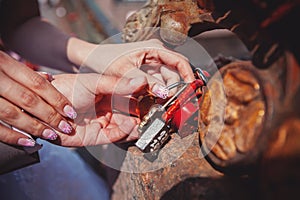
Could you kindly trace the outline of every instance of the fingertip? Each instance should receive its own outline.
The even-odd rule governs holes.
[[[71,119],[75,119],[77,117],[77,113],[73,107],[69,105],[66,105],[63,109],[64,113]]]
[[[131,133],[130,132],[130,136],[136,139],[138,139],[141,135],[139,131],[138,130],[138,125],[136,125],[133,129]]]
[[[165,99],[168,97],[169,93],[169,92],[168,88],[160,84],[155,83],[152,87],[151,90],[153,94],[160,98]]]
[[[46,139],[49,140],[56,140],[58,136],[56,132],[50,129],[46,129],[42,132],[42,136]]]
[[[194,74],[191,68],[189,70],[188,68],[185,70],[181,70],[180,73],[181,76],[184,81],[188,83],[193,82],[195,79]]]
[[[187,82],[193,82],[195,79],[195,77],[191,66],[188,64],[184,71],[182,73],[184,74],[182,75],[184,80]]]
[[[31,147],[35,146],[35,141],[29,138],[19,138],[17,142],[18,145],[27,147]]]
[[[195,81],[195,77],[194,76],[190,77],[192,76],[188,76],[186,79],[187,84],[188,83],[192,83],[191,82]]]
[[[63,133],[67,134],[71,134],[73,131],[73,129],[71,125],[67,122],[63,120],[61,120],[58,125],[58,127]]]

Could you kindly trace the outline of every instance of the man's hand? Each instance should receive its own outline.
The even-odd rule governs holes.
[[[160,97],[164,97],[168,92],[165,87],[181,80],[181,78],[186,82],[191,82],[195,79],[187,58],[180,54],[164,47],[162,42],[156,39],[152,39],[147,41],[119,44],[106,44],[94,45],[80,40],[76,38],[71,38],[68,47],[68,55],[70,60],[77,65],[88,67],[98,73],[119,77],[125,77],[129,78],[143,76],[147,77],[150,88],[154,94]]]

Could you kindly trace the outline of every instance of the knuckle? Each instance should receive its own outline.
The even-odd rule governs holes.
[[[46,118],[46,122],[50,123],[54,123],[58,121],[60,117],[59,117],[58,113],[54,110],[48,113]]]
[[[5,126],[0,123],[0,141],[5,143],[10,144],[17,145],[17,141],[20,136],[20,133],[18,133],[15,131]]]
[[[45,126],[41,124],[38,120],[34,120],[31,122],[31,126],[29,126],[30,130],[29,131],[30,133],[36,136],[40,136],[41,135],[43,130],[45,127]]]
[[[25,91],[21,92],[21,102],[25,105],[23,106],[30,107],[37,104],[38,99],[36,95],[35,97],[35,94],[29,91]]]
[[[41,90],[46,88],[47,84],[47,80],[41,76],[37,74],[33,74],[31,78],[32,82],[32,86],[34,89]]]
[[[3,142],[12,144],[15,142],[11,139],[13,138],[12,136],[12,132],[10,130],[8,130],[1,126],[0,129],[2,133],[0,135],[0,140]],[[10,134],[3,134],[3,132],[7,132],[5,133],[11,132]]]
[[[1,109],[1,114],[3,118],[8,119],[16,119],[18,116],[18,112],[16,108],[12,106],[8,106],[3,109]]]
[[[64,96],[58,93],[59,94],[55,95],[55,102],[54,102],[57,108],[58,107],[62,107],[66,105],[67,103],[67,101]]]

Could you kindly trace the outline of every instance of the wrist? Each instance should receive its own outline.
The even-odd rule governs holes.
[[[75,65],[80,66],[84,63],[90,53],[95,49],[97,45],[95,44],[90,43],[74,37],[70,37],[67,44],[67,56],[70,62],[74,63]]]

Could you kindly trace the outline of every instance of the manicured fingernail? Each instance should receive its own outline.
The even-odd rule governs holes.
[[[130,85],[137,86],[144,84],[145,84],[145,80],[147,80],[143,77],[134,77],[136,78],[132,78],[130,81]]]
[[[77,117],[77,114],[73,107],[69,106],[71,105],[66,105],[63,110],[64,110],[64,112],[69,118],[74,119]]]
[[[58,136],[53,130],[49,129],[45,129],[42,134],[43,137],[50,140],[56,140]]]
[[[166,99],[168,97],[169,91],[166,87],[159,84],[155,84],[152,88],[152,92],[158,97],[163,98],[161,99]]]
[[[59,129],[64,133],[68,134],[72,132],[72,127],[66,122],[65,121],[61,121],[58,126]]]
[[[29,147],[34,147],[35,145],[35,141],[31,139],[23,138],[19,138],[17,142],[19,145]]]

